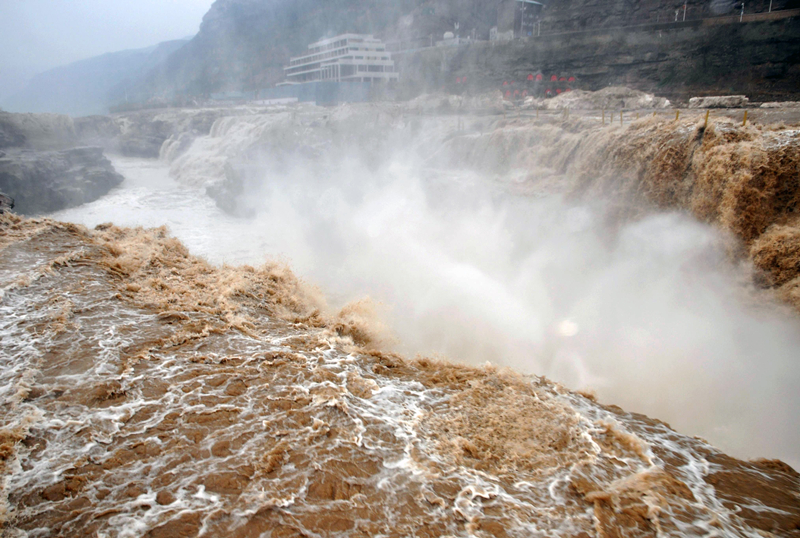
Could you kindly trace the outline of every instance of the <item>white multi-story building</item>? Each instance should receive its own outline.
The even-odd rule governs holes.
[[[350,81],[373,82],[397,80],[399,76],[389,53],[383,43],[371,35],[351,34],[345,34],[321,40],[308,46],[309,52],[302,56],[291,58],[288,66],[283,69],[288,83],[297,83],[317,81]]]

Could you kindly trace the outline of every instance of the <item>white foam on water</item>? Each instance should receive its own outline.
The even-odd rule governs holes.
[[[654,213],[618,226],[609,224],[607,200],[569,201],[556,194],[525,198],[507,195],[486,177],[428,168],[405,153],[370,168],[348,154],[276,167],[270,154],[254,165],[254,185],[244,194],[257,216],[241,220],[223,213],[200,188],[224,180],[224,164],[267,135],[290,113],[262,118],[240,117],[219,119],[208,136],[197,138],[180,156],[171,156],[171,180],[166,163],[118,158],[113,161],[126,178],[122,186],[97,202],[54,214],[56,218],[94,225],[109,221],[125,226],[165,224],[192,252],[216,263],[259,263],[268,258],[287,259],[296,272],[324,289],[334,307],[366,295],[373,299],[397,338],[399,352],[437,354],[478,365],[488,361],[559,380],[573,389],[593,389],[601,400],[667,420],[681,431],[702,436],[740,457],[778,457],[800,465],[800,430],[795,426],[800,407],[795,388],[800,382],[800,322],[761,296],[756,301],[741,291],[749,268],[731,265],[720,233],[681,213]],[[434,123],[422,136],[432,146],[443,128]]]

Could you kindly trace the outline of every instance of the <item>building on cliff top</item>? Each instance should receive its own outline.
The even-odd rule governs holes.
[[[534,35],[538,29],[537,25],[541,20],[544,4],[534,0],[500,0],[497,9],[497,26],[490,32],[490,40],[509,40],[517,37],[528,37]]]
[[[370,35],[356,34],[344,34],[309,44],[307,53],[301,56],[291,58],[288,66],[284,68],[287,83],[297,83],[323,81],[341,82],[346,81],[367,82],[371,83],[396,80],[399,76],[395,68],[395,64],[382,41]]]

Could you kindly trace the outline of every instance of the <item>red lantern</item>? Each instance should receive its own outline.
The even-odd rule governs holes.
[[[510,90],[507,90],[505,93],[505,97],[508,98],[512,95],[511,94]]]
[[[556,92],[557,94],[561,94],[562,92],[563,91],[559,88],[560,89],[556,89]]]
[[[548,88],[545,93],[547,95],[552,95],[552,90]]]
[[[508,86],[508,82],[506,81],[504,81],[503,84],[503,86]]]
[[[544,78],[543,77],[541,73],[536,75],[536,81],[540,81]]]
[[[572,76],[568,78],[568,82],[575,82],[575,80],[576,80],[574,76]]]
[[[558,77],[556,75],[552,75],[550,80],[554,82],[558,80]]]
[[[534,80],[534,78],[533,74],[529,74],[527,78],[528,81],[530,81]]]
[[[566,77],[561,77],[559,80],[559,81],[564,82],[567,80]]]
[[[568,92],[572,91],[571,88],[567,87],[569,88],[567,88],[563,91]]]
[[[519,93],[519,90],[515,90],[514,93],[514,95],[515,97],[519,95],[520,91]]]
[[[461,83],[461,79],[459,76],[456,80],[456,83],[459,84]]]
[[[465,76],[463,77],[462,78],[462,83],[465,84],[466,84],[467,80],[467,77]]]

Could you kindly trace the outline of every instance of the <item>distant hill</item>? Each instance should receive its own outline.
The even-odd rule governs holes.
[[[125,100],[126,89],[177,51],[187,43],[189,39],[180,39],[161,43],[151,47],[110,53],[76,62],[49,70],[34,77],[22,91],[3,101],[2,105],[4,109],[14,112],[45,112],[69,114],[75,116],[107,113],[109,106]]]

